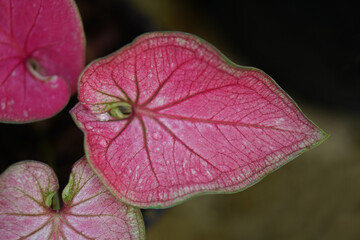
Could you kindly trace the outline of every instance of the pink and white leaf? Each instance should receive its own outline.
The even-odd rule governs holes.
[[[242,190],[252,185],[271,172],[323,141],[327,135],[304,116],[292,99],[265,73],[255,68],[238,66],[228,60],[209,44],[193,35],[181,33],[159,33],[144,34],[131,44],[109,56],[94,62],[86,68],[79,81],[79,103],[70,111],[74,119],[85,134],[85,146],[88,159],[94,170],[113,194],[123,201],[139,207],[169,207],[198,194],[233,192]]]
[[[74,164],[69,183],[63,191],[64,206],[61,210],[55,211],[51,209],[52,198],[58,189],[57,179],[52,169],[48,166],[42,163],[34,161],[25,161],[17,163],[8,168],[0,177],[0,235],[2,239],[118,239],[144,239],[144,228],[140,211],[120,202],[104,188],[84,158]]]
[[[0,25],[0,122],[29,122],[48,118],[59,112],[67,103],[71,94],[75,93],[77,89],[77,79],[84,66],[85,56],[85,40],[81,20],[76,6],[73,0],[28,0],[24,1],[14,0],[0,0],[0,14],[1,18]]]

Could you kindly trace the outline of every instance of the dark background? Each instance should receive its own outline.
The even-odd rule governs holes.
[[[331,136],[327,141],[315,149],[299,157],[246,191],[231,195],[216,195],[199,197],[176,207],[162,211],[144,210],[147,226],[147,239],[329,239],[357,239],[360,235],[360,46],[360,7],[346,2],[326,3],[305,3],[301,1],[275,2],[209,0],[205,1],[185,0],[77,0],[77,4],[82,17],[87,41],[87,62],[108,54],[129,43],[140,34],[151,31],[174,30],[192,33],[210,42],[237,64],[257,67],[269,74],[295,100],[306,115]],[[83,135],[73,122],[68,112],[77,102],[75,95],[64,110],[53,118],[40,122],[22,125],[0,124],[0,162],[1,172],[14,162],[27,159],[39,160],[50,164],[58,174],[61,188],[66,185],[72,164],[83,155]]]

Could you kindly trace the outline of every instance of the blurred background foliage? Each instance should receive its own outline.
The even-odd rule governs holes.
[[[360,8],[354,3],[340,2],[328,3],[295,1],[279,2],[275,1],[179,0],[76,0],[83,20],[87,42],[87,62],[111,53],[129,43],[140,34],[151,31],[182,31],[195,34],[210,42],[237,64],[257,67],[269,74],[295,100],[306,115],[331,136],[327,141],[315,149],[304,154],[244,192],[230,195],[213,195],[203,196],[166,210],[145,210],[144,215],[147,225],[147,239],[187,239],[191,240],[214,239],[247,239],[251,240],[274,239],[358,239],[360,235],[360,44]],[[0,161],[1,173],[11,164],[21,160],[30,159],[38,160],[49,163],[58,174],[61,188],[66,185],[72,164],[83,155],[83,137],[68,113],[77,101],[75,95],[64,110],[53,118],[35,123],[23,125],[0,124]]]

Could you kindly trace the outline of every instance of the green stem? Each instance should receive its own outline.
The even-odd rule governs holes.
[[[51,206],[53,210],[57,211],[60,210],[60,199],[59,194],[57,191],[56,193],[53,197],[52,202],[52,206]]]
[[[130,104],[125,102],[117,102],[119,103],[112,104],[107,107],[111,110],[109,112],[110,116],[111,116],[116,119],[119,120],[126,118],[132,113],[132,109]]]

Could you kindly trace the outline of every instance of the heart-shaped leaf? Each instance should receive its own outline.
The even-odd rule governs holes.
[[[56,212],[51,208],[52,200],[58,189],[57,179],[52,169],[43,163],[34,161],[25,161],[15,164],[7,169],[0,177],[0,233],[1,239],[97,239],[144,239],[144,227],[140,210],[126,205],[118,201],[102,184],[93,172],[84,157],[76,163],[73,167],[69,182],[63,192],[64,208]]]
[[[79,104],[73,108],[72,115],[85,134],[85,145],[88,159],[96,172],[107,186],[117,197],[130,204],[142,207],[166,207],[202,193],[212,193],[235,192],[251,186],[267,174],[288,162],[303,152],[317,145],[326,138],[326,134],[309,121],[301,112],[288,95],[268,76],[259,69],[238,66],[232,63],[206,42],[189,34],[177,33],[151,33],[139,37],[132,44],[109,56],[93,63],[84,71],[79,84]]]
[[[68,101],[71,93],[75,93],[77,88],[77,79],[84,66],[85,54],[85,42],[81,20],[73,0],[28,0],[24,1],[14,0],[0,0],[0,122],[29,122],[51,117],[62,109]]]

